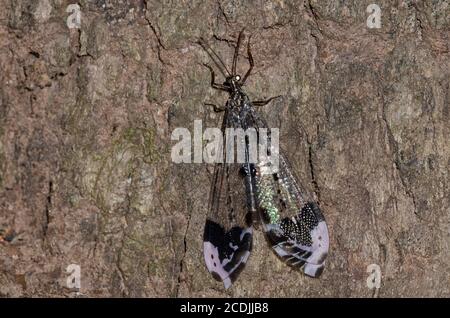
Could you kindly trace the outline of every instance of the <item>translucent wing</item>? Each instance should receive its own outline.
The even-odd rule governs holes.
[[[256,212],[252,182],[252,176],[249,172],[248,164],[238,164],[218,163],[216,165],[210,194],[209,213],[205,224],[204,233],[204,256],[207,267],[215,279],[223,282],[226,288],[230,287],[244,267],[250,255],[252,244],[252,213]],[[232,125],[226,122],[229,118],[227,112],[225,115],[225,126]]]
[[[327,226],[324,218],[318,205],[298,182],[284,156],[279,152],[279,164],[277,173],[267,173],[270,163],[266,162],[260,162],[256,165],[255,176],[256,201],[266,237],[274,252],[289,265],[298,269],[302,269],[305,274],[312,277],[319,277],[323,270],[329,247],[329,238]],[[264,120],[254,113],[258,127],[267,127]]]

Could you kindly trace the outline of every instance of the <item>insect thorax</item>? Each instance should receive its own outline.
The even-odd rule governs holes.
[[[229,99],[227,100],[226,107],[228,112],[228,116],[229,121],[227,126],[230,127],[241,128],[245,128],[249,126],[249,117],[251,117],[252,106],[249,98],[242,90],[238,90],[231,93]]]
[[[232,109],[236,109],[236,111],[240,111],[244,108],[249,108],[251,104],[249,98],[246,93],[240,89],[234,91],[230,93],[230,96],[227,102],[227,108]]]

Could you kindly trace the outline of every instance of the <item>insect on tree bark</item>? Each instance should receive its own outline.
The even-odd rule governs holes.
[[[270,163],[259,160],[252,163],[249,159],[249,140],[245,136],[245,161],[241,163],[229,163],[225,160],[216,164],[210,193],[208,213],[204,229],[204,258],[208,269],[216,280],[224,282],[225,288],[229,288],[236,279],[248,260],[251,252],[253,227],[254,222],[261,222],[266,239],[276,255],[289,265],[304,272],[308,276],[319,277],[323,270],[329,246],[329,237],[326,223],[318,205],[297,180],[282,152],[278,153],[278,169],[272,173],[267,173]],[[258,134],[258,140],[262,138],[258,133],[269,127],[264,118],[255,110],[255,106],[264,106],[278,96],[261,101],[251,101],[242,88],[252,71],[254,64],[249,37],[247,48],[249,67],[243,77],[237,74],[236,69],[240,47],[243,40],[244,30],[239,33],[230,72],[217,53],[209,47],[205,40],[200,39],[199,43],[205,50],[225,78],[222,84],[216,82],[216,75],[211,65],[203,64],[209,69],[211,76],[211,86],[215,89],[227,92],[229,97],[224,108],[208,103],[217,112],[224,112],[222,128],[224,135],[223,145],[227,145],[225,128],[255,129]],[[226,147],[222,148],[226,157]],[[268,137],[270,146],[270,133]]]

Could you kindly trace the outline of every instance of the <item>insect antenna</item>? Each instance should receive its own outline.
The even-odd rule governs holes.
[[[235,74],[236,74],[236,68],[239,51],[243,36],[243,33],[245,29],[243,28],[240,32],[238,37],[237,44],[235,48],[234,57],[233,56],[232,73]]]
[[[218,68],[224,77],[231,76],[230,72],[221,58],[207,43],[203,38],[200,38],[198,42],[207,53],[214,63]],[[224,73],[226,72],[227,74]]]

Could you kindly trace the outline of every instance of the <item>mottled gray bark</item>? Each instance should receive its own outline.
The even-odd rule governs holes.
[[[450,177],[450,113],[449,109],[450,83],[450,2],[443,1],[286,1],[159,1],[81,0],[81,29],[68,29],[66,9],[71,0],[0,0],[0,281],[0,296],[80,296],[271,296],[275,297],[342,296],[450,296]],[[296,173],[310,191],[315,192],[328,223],[331,242],[327,266],[320,279],[311,279],[289,269],[268,249],[261,231],[256,231],[252,256],[233,288],[227,291],[209,275],[202,261],[202,234],[213,167],[203,164],[174,164],[170,158],[171,133],[175,127],[193,128],[194,119],[202,119],[205,127],[220,127],[221,116],[202,106],[205,101],[223,104],[227,96],[210,88],[208,70],[200,64],[210,60],[195,40],[203,35],[229,63],[235,37],[243,27],[253,35],[253,53],[256,65],[246,89],[251,98],[261,99],[276,95],[284,96],[262,109],[272,126],[281,128],[281,142]],[[66,267],[70,264],[81,265],[81,289],[78,293],[66,285]],[[375,2],[381,7],[381,29],[368,29],[366,7]],[[371,264],[379,264],[382,276],[378,292],[367,287],[367,268]],[[243,71],[248,65],[243,51],[238,68]]]

